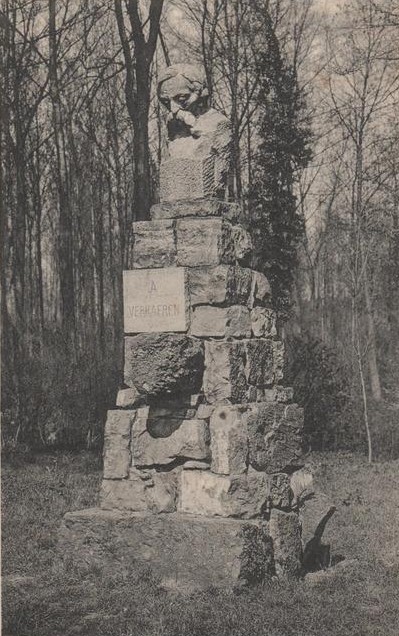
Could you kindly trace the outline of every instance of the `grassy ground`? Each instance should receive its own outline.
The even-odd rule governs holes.
[[[337,502],[338,510],[326,533],[335,553],[359,561],[318,582],[275,582],[237,594],[214,590],[185,597],[162,591],[152,573],[141,570],[132,573],[116,571],[114,577],[105,577],[99,569],[87,572],[85,576],[72,570],[62,572],[52,565],[58,526],[64,512],[94,505],[101,473],[99,461],[89,454],[56,454],[25,459],[5,458],[3,464],[3,636],[198,636],[207,634],[233,636],[399,636],[399,566],[398,543],[399,493],[399,462],[368,466],[362,458],[347,456],[313,456],[309,458],[315,470],[318,485]]]

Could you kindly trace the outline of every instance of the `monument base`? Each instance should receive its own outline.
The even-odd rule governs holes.
[[[269,534],[268,521],[202,517],[177,513],[167,514],[129,513],[92,508],[65,514],[59,534],[58,553],[61,561],[81,567],[98,566],[111,572],[118,568],[131,569],[148,565],[163,587],[186,593],[211,587],[228,588],[259,583],[275,574],[273,544]]]

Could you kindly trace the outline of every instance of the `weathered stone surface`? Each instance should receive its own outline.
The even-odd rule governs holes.
[[[188,316],[189,304],[186,273],[185,268],[172,267],[128,270],[123,271],[124,325],[124,334],[173,331],[186,331],[188,326]]]
[[[175,512],[178,494],[178,481],[180,468],[166,472],[158,472],[154,470],[140,470],[134,467],[129,467],[127,479],[103,479],[100,494],[100,504],[103,509],[111,510],[115,509],[129,511],[139,511],[146,510],[154,513],[169,512]]]
[[[287,473],[275,473],[271,475],[265,475],[265,479],[268,485],[269,495],[266,508],[264,509],[269,512],[271,508],[276,508],[286,510],[293,510],[293,493],[291,488],[290,477]],[[250,475],[254,473],[259,474],[250,464],[248,467],[248,474]]]
[[[264,337],[273,338],[277,335],[276,322],[276,315],[274,311],[268,308],[257,306],[252,309],[250,315],[252,332],[255,337]]]
[[[277,385],[271,388],[264,388],[259,391],[259,395],[263,395],[263,399],[259,399],[256,401],[265,401],[285,403],[289,403],[293,401],[293,396],[294,392],[292,387],[286,387],[279,385]]]
[[[293,401],[294,395],[294,389],[291,387],[286,387],[279,385],[276,388],[277,395],[276,398],[277,401],[283,403],[289,403]]]
[[[210,404],[217,402],[230,401],[234,403],[246,402],[247,390],[247,383],[245,375],[245,346],[244,342],[209,341],[205,343],[205,367],[203,385],[204,393],[207,400]]]
[[[254,471],[248,474],[236,475],[220,475],[207,471],[184,470],[181,474],[181,487],[179,505],[179,511],[199,515],[246,518],[262,517],[271,504],[272,490],[272,483],[270,477],[263,473]]]
[[[217,193],[218,185],[215,181],[215,161],[212,156],[195,158],[185,157],[175,157],[162,161],[160,172],[160,202],[172,202],[216,197]]]
[[[276,383],[282,380],[284,376],[284,343],[281,341],[273,341],[273,362],[274,380]]]
[[[194,460],[188,460],[190,461],[186,461],[183,465],[183,470],[209,470],[210,466],[209,462],[200,461]]]
[[[180,395],[186,393],[197,392],[201,386],[204,356],[202,342],[185,335],[171,334],[142,334],[134,337],[125,337],[125,362],[124,375],[126,384],[136,387],[143,393],[155,396],[169,394]]]
[[[248,444],[248,438],[246,422],[246,417],[247,407],[240,405],[230,406],[229,404],[215,408],[210,419],[211,457],[212,455],[211,470],[215,473],[228,475],[233,474],[240,474],[245,472],[247,468]]]
[[[131,460],[130,447],[124,448],[122,446],[120,437],[114,436],[113,440],[107,440],[104,442],[103,457],[103,475],[105,479],[122,479],[127,477]]]
[[[240,338],[245,337],[247,338],[251,336],[251,326],[249,310],[245,307],[239,305],[235,305],[227,308],[227,315],[225,337],[228,338]]]
[[[169,420],[170,429],[161,431],[157,420],[150,421],[145,416],[137,417],[133,425],[132,436],[132,452],[133,464],[138,467],[149,466],[160,466],[172,463],[179,459],[206,460],[209,456],[209,432],[205,420]]]
[[[285,473],[277,473],[270,476],[270,505],[274,508],[285,509],[289,509],[292,507],[293,497],[293,493],[291,487],[290,476]]]
[[[301,447],[303,424],[303,410],[295,404],[289,405],[265,402],[251,405],[248,418],[249,454],[249,463],[256,469],[270,473],[283,471],[292,466],[299,466],[301,462]]]
[[[251,290],[252,273],[250,269],[229,265],[197,267],[189,270],[189,285],[191,305],[227,305],[240,304],[245,305],[249,299]]]
[[[252,282],[251,298],[250,307],[254,307],[258,305],[263,306],[269,307],[271,302],[271,288],[268,280],[265,275],[260,272],[253,271]]]
[[[147,268],[166,267],[176,265],[176,246],[174,224],[172,220],[163,220],[161,221],[143,221],[133,223],[133,233],[134,237],[133,254],[131,268]]]
[[[218,218],[179,219],[176,223],[177,251],[177,264],[183,266],[195,267],[200,266],[225,264],[234,263],[235,256],[231,222]]]
[[[270,532],[273,542],[274,558],[276,574],[280,576],[293,577],[295,578],[300,576],[302,567],[302,549],[300,528],[300,524],[297,513],[291,512],[284,512],[280,510],[272,509],[270,517]]]
[[[275,377],[274,373],[273,354],[273,342],[267,339],[254,339],[246,342],[247,361],[246,366],[246,375],[248,384],[260,388],[273,384]]]
[[[146,493],[145,483],[139,479],[123,479],[117,480],[103,479],[100,492],[100,507],[107,510],[119,509],[119,510],[142,511],[148,510],[148,503]]]
[[[131,571],[141,565],[151,568],[159,578],[162,586],[187,593],[213,586],[231,588],[240,582],[259,583],[273,573],[273,559],[267,522],[230,519],[198,517],[173,513],[159,515],[100,510],[95,508],[66,514],[59,533],[58,554],[60,559],[72,560],[77,567],[99,566],[106,572],[114,573],[116,561]]]
[[[207,305],[202,305],[195,308],[192,313],[190,333],[199,337],[232,337],[236,338],[247,337],[251,336],[251,327],[249,311],[246,307],[236,305],[229,307],[215,307]]]
[[[170,513],[176,511],[178,494],[178,483],[180,471],[176,470],[165,472],[153,472],[151,476],[151,481],[146,482],[146,494],[148,502],[148,509],[157,514],[162,513]]]
[[[105,439],[108,439],[115,435],[130,440],[131,429],[136,413],[135,409],[123,411],[114,409],[107,412],[107,417],[104,432]]]
[[[130,387],[128,388],[119,390],[117,394],[116,406],[120,408],[124,408],[128,409],[140,404],[142,402],[143,398],[142,394],[134,387]]]
[[[127,476],[130,463],[130,448],[131,430],[135,415],[135,411],[130,411],[108,410],[104,434],[103,465],[104,479],[121,479]]]
[[[235,257],[239,263],[245,263],[250,256],[252,252],[252,242],[251,237],[249,233],[242,225],[238,224],[233,226],[233,237],[235,249]]]
[[[213,405],[205,404],[200,404],[197,409],[196,416],[199,419],[208,419],[210,418],[215,407]]]
[[[189,217],[207,217],[220,216],[232,221],[237,221],[241,214],[241,208],[239,204],[232,202],[227,202],[216,199],[208,198],[207,199],[183,200],[179,200],[172,202],[165,201],[161,203],[151,206],[151,220],[167,219]]]
[[[195,336],[204,337],[225,337],[227,317],[227,308],[222,308],[203,305],[194,309],[191,316],[190,333]]]

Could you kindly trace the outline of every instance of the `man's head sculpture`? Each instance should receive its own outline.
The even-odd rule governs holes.
[[[158,96],[161,103],[166,107],[173,117],[181,110],[191,112],[194,116],[198,116],[208,109],[208,103],[209,93],[204,72],[200,67],[190,64],[176,64],[165,69],[160,75],[158,82]]]
[[[223,197],[226,181],[230,155],[231,129],[229,121],[226,116],[209,106],[209,93],[204,71],[199,67],[189,64],[176,64],[165,69],[160,75],[158,83],[158,98],[168,112],[167,122],[168,144],[164,154],[164,158],[186,162],[198,162],[195,170],[205,174],[204,179],[207,184],[207,188],[214,196]],[[162,172],[165,173],[165,164]]]

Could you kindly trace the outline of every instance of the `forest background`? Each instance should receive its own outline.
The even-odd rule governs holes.
[[[101,448],[106,410],[114,405],[123,365],[122,270],[129,268],[132,220],[149,218],[149,206],[157,201],[159,166],[164,142],[164,115],[154,93],[158,74],[167,64],[190,61],[204,64],[213,104],[230,118],[234,136],[228,196],[241,201],[256,250],[255,265],[269,276],[287,350],[286,383],[294,386],[296,400],[305,407],[306,448],[314,450],[365,450],[370,459],[399,457],[399,104],[399,2],[395,0],[350,0],[332,3],[319,0],[115,0],[3,0],[0,15],[1,57],[0,186],[2,261],[2,446]]]

